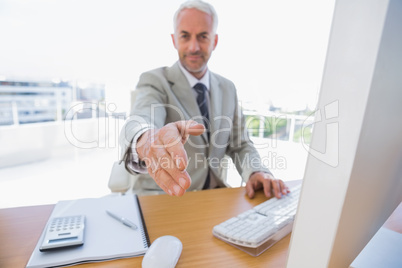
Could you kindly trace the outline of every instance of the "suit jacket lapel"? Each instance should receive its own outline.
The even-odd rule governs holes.
[[[177,98],[180,104],[182,105],[183,111],[187,117],[186,119],[197,118],[201,119],[201,112],[200,111],[192,90],[189,83],[184,75],[181,71],[177,61],[173,66],[167,69],[166,74],[167,80],[171,83],[171,87],[172,91]],[[203,132],[202,136],[207,143],[207,134]],[[197,121],[202,122],[201,120]]]
[[[219,118],[223,115],[223,111],[224,99],[223,92],[219,86],[219,82],[215,75],[211,72],[210,73],[210,129],[211,133],[210,138],[213,142],[213,133],[218,133],[216,132],[220,129],[220,125],[221,119]],[[214,148],[214,146],[210,146],[209,149],[209,153],[210,157],[212,155],[211,153]]]
[[[200,112],[192,91],[188,82],[184,75],[182,73],[177,62],[173,66],[167,69],[167,80],[171,83],[171,87],[172,91],[177,98],[181,104],[184,111],[189,118],[200,115]]]

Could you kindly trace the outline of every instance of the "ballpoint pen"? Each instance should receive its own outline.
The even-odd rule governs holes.
[[[137,229],[137,227],[134,223],[127,219],[123,217],[117,215],[107,210],[106,209],[106,213],[113,218],[117,220],[127,226],[135,230]]]

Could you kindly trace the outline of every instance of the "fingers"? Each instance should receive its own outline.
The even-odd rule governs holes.
[[[191,120],[186,120],[188,121],[180,121],[174,122],[174,123],[182,138],[182,143],[184,144],[187,140],[189,135],[198,136],[202,134],[205,130],[205,126],[202,124],[200,124],[195,121]]]
[[[187,156],[186,152],[184,148],[184,144],[187,140],[189,135],[201,135],[205,130],[204,126],[192,120],[186,121],[179,121],[172,123],[168,124],[160,130],[157,136],[158,140],[155,145],[161,145],[159,146],[154,146],[164,149],[171,157],[175,165],[179,170],[183,171],[187,166]],[[173,168],[172,172],[176,171]]]
[[[284,195],[285,195],[290,192],[288,188],[283,181],[278,179],[269,178],[265,180],[264,189],[265,194],[267,197],[271,197],[271,192],[273,193],[276,198],[281,198],[283,194]]]
[[[187,155],[185,151],[179,135],[173,131],[166,131],[166,134],[163,130],[156,134],[155,140],[149,151],[148,157],[148,161],[145,161],[148,168],[148,172],[158,185],[169,195],[182,196],[191,184],[191,179],[185,169],[187,165]]]
[[[254,198],[255,194],[255,188],[252,181],[250,179],[246,184],[246,190],[247,194],[250,199]]]
[[[186,169],[188,162],[187,154],[184,148],[184,144],[187,140],[189,135],[201,135],[205,130],[203,125],[191,120],[186,121],[180,121],[168,124],[160,129],[144,133],[147,135],[143,138],[146,139],[141,148],[141,160],[145,162],[149,173],[158,185],[169,195],[182,196],[191,184],[191,178],[185,169]]]
[[[170,128],[162,128],[157,135],[156,139],[157,139],[153,145],[151,150],[153,150],[156,157],[157,162],[162,162],[159,160],[163,160],[167,161],[167,168],[173,172],[174,172],[176,168],[181,171],[185,170],[187,163],[187,154],[184,148],[183,138],[176,127]]]
[[[280,198],[290,192],[288,188],[282,180],[276,179],[270,174],[266,173],[258,172],[252,175],[246,185],[246,190],[249,197],[253,198],[257,189],[263,188],[264,194],[268,198],[272,197],[273,193],[276,198]]]
[[[178,180],[175,180],[165,169],[159,168],[154,171],[153,172],[151,168],[148,169],[150,175],[161,188],[163,190],[167,193],[172,196],[182,196],[185,192],[185,191],[191,184],[191,180],[189,174],[185,171],[181,173],[178,177]]]
[[[264,176],[263,183],[262,181],[264,193],[266,197],[271,198],[272,196],[271,191],[275,193],[275,188],[277,187],[274,187],[275,183],[272,182],[274,181],[269,178],[265,178]],[[274,185],[272,185],[273,183]]]
[[[290,191],[288,187],[286,185],[282,180],[279,180],[282,192],[283,195],[287,195],[286,194],[290,193]]]
[[[283,196],[281,195],[286,195],[288,192],[287,188],[282,180],[270,178],[266,178],[264,181],[264,192],[267,197],[271,197],[271,193],[273,193],[276,198],[280,199]]]

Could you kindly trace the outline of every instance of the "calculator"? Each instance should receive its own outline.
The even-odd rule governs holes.
[[[49,219],[45,232],[44,238],[41,245],[39,249],[40,251],[44,251],[61,248],[79,246],[84,244],[85,217],[85,215],[76,215],[70,216],[56,217]]]

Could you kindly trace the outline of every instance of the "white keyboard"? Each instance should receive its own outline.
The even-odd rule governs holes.
[[[240,214],[213,227],[213,235],[222,240],[231,244],[249,248],[263,248],[259,254],[271,246],[291,232],[299,198],[301,185],[290,189],[290,193],[280,199],[272,198]]]

